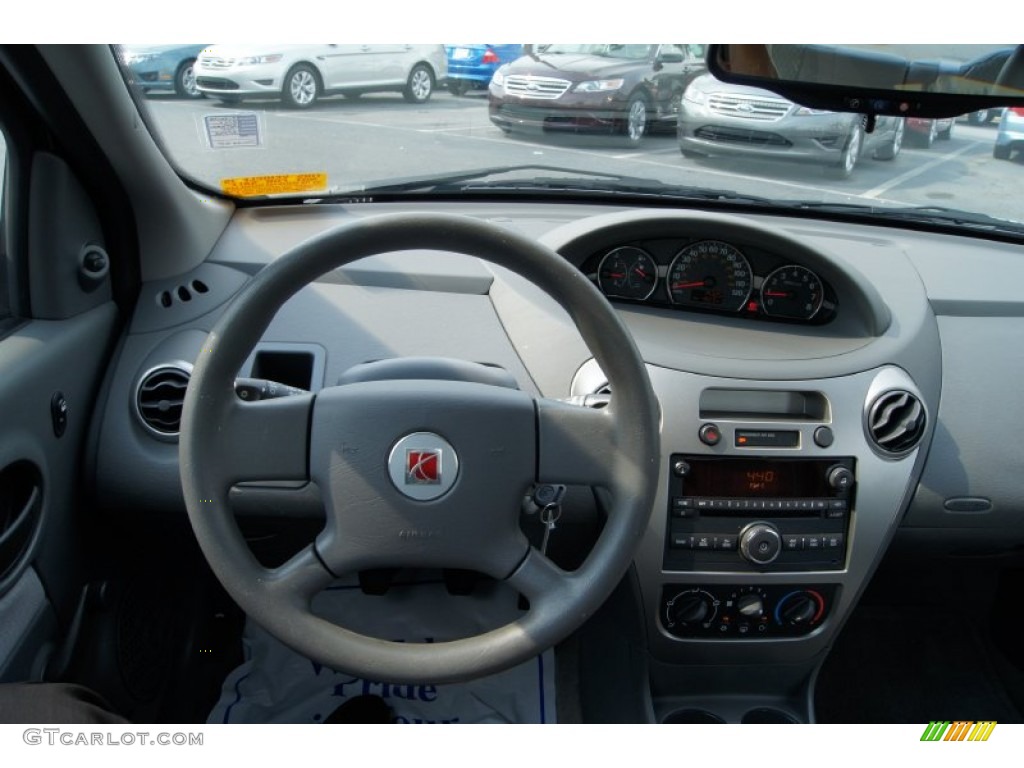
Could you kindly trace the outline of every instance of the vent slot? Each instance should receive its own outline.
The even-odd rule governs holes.
[[[142,377],[136,391],[136,407],[138,416],[143,424],[150,432],[162,437],[173,437],[179,433],[183,403],[191,372],[185,364],[161,366],[151,370]]]
[[[869,411],[867,428],[869,436],[878,449],[885,454],[895,456],[906,454],[918,446],[924,434],[927,423],[927,417],[923,405],[918,397],[906,390],[892,390],[881,395],[875,400]]]

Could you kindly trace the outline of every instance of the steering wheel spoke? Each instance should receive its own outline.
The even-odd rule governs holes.
[[[604,486],[608,484],[617,448],[614,419],[608,409],[595,409],[551,399],[537,398],[539,456],[538,457],[537,482]]]
[[[310,414],[314,398],[311,393],[249,403],[238,400],[227,405],[219,436],[223,444],[217,459],[223,478],[231,484],[244,481],[305,480],[309,478],[308,462]]]
[[[535,549],[531,548],[522,563],[504,580],[507,584],[529,599],[533,608],[538,609],[549,601],[557,602],[557,597],[563,593],[570,575],[558,567],[555,563]]]
[[[335,577],[324,565],[315,550],[315,545],[309,545],[281,565],[271,570],[266,570],[261,578],[263,586],[275,597],[280,597],[289,602],[302,606],[308,605],[309,601],[334,581]]]

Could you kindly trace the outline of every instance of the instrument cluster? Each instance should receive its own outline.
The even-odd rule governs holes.
[[[596,255],[586,263],[592,270],[588,275],[609,299],[647,305],[804,323],[826,323],[835,316],[837,301],[833,290],[814,270],[776,255],[751,249],[742,250],[734,244],[717,239],[701,239],[683,244],[659,242],[621,245]]]

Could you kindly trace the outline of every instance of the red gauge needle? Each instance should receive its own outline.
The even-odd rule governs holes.
[[[764,293],[766,296],[771,297],[785,298],[791,295],[787,292],[773,291],[768,291]]]
[[[676,283],[672,285],[672,290],[680,290],[689,288],[704,287],[706,282],[703,279],[698,281],[694,281],[683,283]]]
[[[620,279],[626,277],[625,273],[608,273],[608,277],[612,278],[613,279]]]
[[[640,276],[642,278],[646,278],[648,277],[648,273],[644,270],[641,268],[635,268],[634,270],[636,274]]]

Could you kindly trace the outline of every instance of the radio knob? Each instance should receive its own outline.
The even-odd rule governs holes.
[[[830,487],[839,491],[846,491],[852,487],[854,480],[853,473],[847,468],[841,465],[837,465],[830,468],[827,472],[827,481]]]
[[[739,550],[742,556],[753,564],[761,566],[770,564],[777,558],[781,550],[781,538],[777,530],[772,526],[766,523],[755,523],[750,525],[740,534],[739,543]]]

